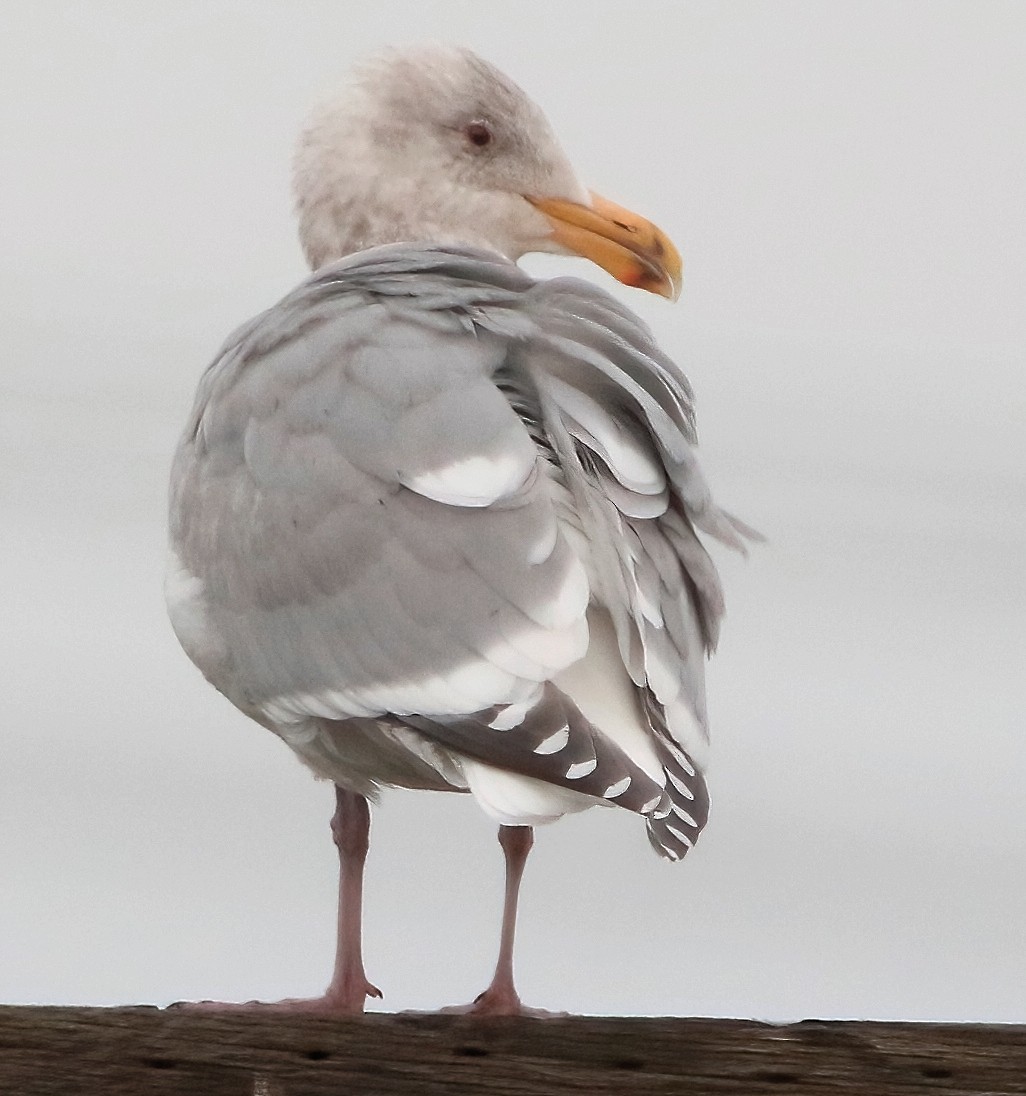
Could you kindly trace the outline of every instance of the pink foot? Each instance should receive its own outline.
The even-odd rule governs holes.
[[[329,990],[323,996],[310,998],[288,998],[277,1001],[219,1002],[215,1001],[175,1002],[168,1008],[192,1011],[201,1011],[217,1013],[267,1012],[272,1013],[298,1013],[331,1016],[351,1016],[364,1014],[366,997],[381,998],[382,994],[378,988],[365,981],[362,985],[346,987],[344,991]]]
[[[492,986],[479,995],[472,1003],[460,1006],[448,1006],[439,1010],[440,1014],[455,1015],[494,1016],[522,1016],[543,1019],[565,1017],[570,1014],[563,1012],[554,1012],[547,1010],[528,1007],[523,1004],[515,990]]]

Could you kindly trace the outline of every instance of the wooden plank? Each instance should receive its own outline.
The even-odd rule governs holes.
[[[427,1015],[374,1015],[346,1020],[259,1012],[222,1014],[148,1008],[98,1009],[0,1006],[0,1092],[5,1096],[436,1096],[552,1096],[562,1093],[599,1096],[776,1096],[906,1096],[913,1093],[952,1096],[1019,1096],[1026,1093],[1026,1026],[804,1021],[783,1027],[741,1020],[576,1017],[546,1020],[493,1020]]]

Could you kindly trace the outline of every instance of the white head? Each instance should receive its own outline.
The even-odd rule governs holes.
[[[664,235],[644,220],[589,193],[580,183],[540,109],[516,85],[494,67],[464,48],[430,45],[385,52],[359,66],[344,94],[317,108],[302,133],[296,154],[294,180],[303,249],[313,269],[364,248],[395,242],[462,244],[495,250],[514,260],[530,251],[576,252],[590,257],[623,281],[675,297],[680,275],[680,258]]]

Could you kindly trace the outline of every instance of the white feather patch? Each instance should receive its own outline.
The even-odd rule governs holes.
[[[541,755],[547,755],[556,753],[563,749],[569,742],[569,728],[565,726],[542,741],[534,748],[533,753]]]
[[[547,523],[535,542],[528,548],[526,557],[529,563],[533,565],[541,564],[550,558],[557,544],[559,533],[559,524],[554,518]]]
[[[593,606],[587,616],[590,633],[590,643],[585,657],[553,678],[554,683],[573,700],[586,718],[627,754],[629,758],[662,787],[664,783],[663,769],[635,691],[622,659],[611,617],[607,611]]]
[[[580,390],[552,376],[546,378],[546,385],[570,420],[567,425],[572,434],[578,435],[601,455],[617,479],[629,489],[645,494],[659,493],[664,489],[666,482],[662,466],[650,448],[646,448],[630,429],[622,423],[605,407]]]
[[[470,507],[485,507],[520,490],[535,470],[535,462],[526,463],[520,452],[490,456],[476,455],[458,460],[444,467],[411,475],[403,474],[399,479],[405,486],[425,497],[451,505]]]
[[[527,610],[532,619],[547,627],[563,629],[568,628],[584,616],[591,596],[591,590],[586,568],[577,555],[570,557],[561,587],[556,596],[544,604],[529,606]]]
[[[222,639],[213,627],[204,582],[189,571],[173,547],[168,553],[164,587],[165,600],[172,627],[183,648],[194,663],[207,674],[226,657],[226,652]]]
[[[629,775],[624,777],[619,781],[608,787],[603,794],[605,798],[610,799],[616,798],[626,792],[631,783],[631,778]]]
[[[508,705],[488,724],[491,729],[502,731],[510,730],[520,725],[526,717],[528,712],[538,699],[542,690],[538,689],[528,700],[518,703]]]
[[[566,626],[545,628],[523,620],[523,627],[518,629],[510,628],[504,636],[498,637],[482,650],[483,655],[497,665],[519,677],[542,683],[551,678],[554,673],[573,663],[584,654],[588,646],[588,628],[583,612]]]
[[[504,825],[536,825],[554,821],[566,814],[583,810],[596,805],[595,798],[537,779],[509,772],[471,759],[461,758],[460,762],[470,790],[479,804],[492,818]]]
[[[332,719],[343,719],[357,716],[368,717],[389,713],[400,716],[414,714],[437,716],[468,715],[496,705],[522,705],[528,708],[537,698],[537,687],[534,682],[522,680],[483,660],[476,660],[454,668],[446,673],[346,689],[327,689],[314,692],[284,694],[266,700],[259,705],[264,714],[276,723],[298,722],[312,715]]]

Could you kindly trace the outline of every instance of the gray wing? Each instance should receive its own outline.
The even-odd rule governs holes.
[[[174,623],[184,646],[209,679],[245,711],[278,730],[320,718],[339,722],[371,737],[397,725],[460,755],[612,801],[649,815],[649,836],[658,852],[676,860],[690,848],[706,819],[704,656],[715,644],[723,603],[718,577],[697,530],[740,548],[753,531],[715,506],[697,463],[690,388],[680,371],[658,351],[645,325],[606,294],[575,279],[536,283],[498,257],[452,249],[396,247],[335,263],[233,337],[205,378],[175,465],[171,524],[178,594]],[[548,681],[584,655],[590,598],[606,606],[663,769],[662,781],[651,779]],[[582,555],[567,540],[570,525],[588,546]]]
[[[186,650],[212,683],[245,711],[278,731],[317,720],[350,721],[361,728],[400,722],[449,750],[647,813],[666,808],[662,788],[601,734],[547,681],[586,651],[589,581],[580,560],[567,541],[558,516],[559,478],[526,406],[537,402],[523,369],[509,371],[515,348],[531,328],[524,307],[532,282],[511,264],[438,250],[387,249],[330,267],[234,336],[205,376],[172,473],[173,622]]]
[[[716,506],[697,461],[692,396],[686,377],[658,348],[643,323],[604,292],[578,280],[562,279],[538,285],[532,293],[538,330],[523,351],[541,391],[545,428],[575,494],[576,507],[595,558],[595,592],[613,616],[621,656],[635,684],[663,765],[671,814],[648,819],[649,837],[657,851],[676,860],[692,846],[708,815],[708,795],[702,774],[708,738],[704,677],[704,658],[715,646],[724,603],[716,570],[696,531],[701,530],[743,552],[745,539],[760,539],[757,533]]]

